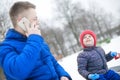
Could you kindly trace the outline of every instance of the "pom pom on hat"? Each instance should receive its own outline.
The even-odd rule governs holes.
[[[83,44],[83,37],[87,34],[89,34],[93,37],[94,41],[94,46],[96,46],[96,35],[93,31],[89,30],[87,30],[83,31],[80,35],[80,43],[84,49],[85,48],[87,47]]]

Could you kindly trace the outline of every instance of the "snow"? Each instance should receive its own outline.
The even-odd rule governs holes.
[[[77,68],[77,57],[80,52],[76,52],[78,53],[75,53],[64,58],[58,61],[68,73],[69,73],[73,80],[86,80],[78,73]],[[113,38],[109,44],[105,43],[101,44],[101,46],[105,51],[107,53],[110,51],[114,51],[115,53],[115,51],[120,53],[120,47],[119,46],[120,42],[119,44],[120,39],[120,35],[119,37]],[[119,65],[120,67],[120,59],[115,60],[114,58],[113,60],[112,60],[107,63],[109,68],[111,67],[118,66]]]

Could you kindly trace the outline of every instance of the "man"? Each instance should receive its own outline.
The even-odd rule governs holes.
[[[60,66],[52,55],[50,51],[48,46],[42,37],[41,34],[40,30],[38,28],[38,20],[36,15],[35,6],[29,2],[17,2],[11,7],[10,12],[10,17],[14,27],[14,29],[9,29],[6,35],[5,39],[0,45],[0,63],[4,71],[7,80],[72,80],[69,74]]]

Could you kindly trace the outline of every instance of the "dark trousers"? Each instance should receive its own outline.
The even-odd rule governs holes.
[[[97,80],[120,80],[120,75],[114,71],[113,70],[109,70],[106,74],[103,75],[103,74],[99,76],[101,77]]]

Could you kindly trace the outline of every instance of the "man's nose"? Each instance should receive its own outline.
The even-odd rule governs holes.
[[[36,24],[39,25],[40,23],[39,19],[38,21],[37,19]]]

